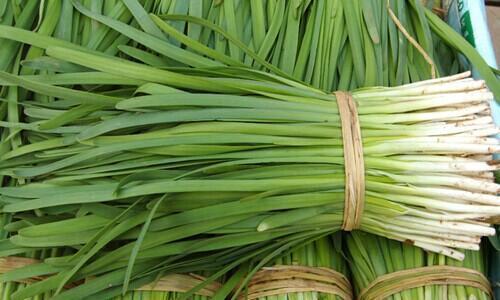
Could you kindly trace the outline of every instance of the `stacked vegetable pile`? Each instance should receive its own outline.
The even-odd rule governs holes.
[[[333,95],[291,79],[300,79],[326,91],[376,84],[394,85],[459,71],[457,62],[438,59],[443,43],[434,43],[431,31],[462,51],[479,69],[496,95],[500,88],[494,75],[474,51],[416,2],[377,11],[351,1],[267,1],[269,11],[284,9],[288,22],[272,26],[279,36],[253,18],[246,24],[244,36],[230,24],[236,15],[259,16],[264,6],[255,1],[202,2],[201,7],[186,1],[125,1],[98,4],[48,0],[47,8],[61,15],[46,14],[35,33],[23,29],[36,26],[18,15],[13,6],[5,6],[3,22],[17,26],[0,26],[0,37],[9,39],[1,75],[3,123],[0,169],[7,183],[0,191],[8,239],[0,242],[1,255],[23,255],[44,259],[43,263],[11,271],[2,277],[9,282],[35,277],[42,279],[30,285],[16,287],[13,300],[44,294],[52,299],[110,298],[155,282],[167,274],[202,274],[216,299],[253,285],[252,277],[264,264],[294,262],[280,257],[285,251],[315,251],[307,245],[345,227],[344,137],[336,101],[340,94]],[[490,156],[500,150],[497,139],[487,137],[498,132],[490,117],[489,102],[493,97],[483,81],[474,81],[464,74],[392,88],[366,88],[353,91],[362,133],[366,186],[365,201],[360,200],[359,229],[463,260],[463,249],[478,250],[481,237],[496,233],[486,222],[500,213],[498,186],[490,181],[497,166]],[[313,52],[322,41],[330,41],[327,30],[316,36],[316,20],[323,20],[331,32],[334,24],[323,6],[335,4],[335,22],[347,23],[340,40],[323,48],[338,47],[330,57]],[[429,57],[411,47],[403,31],[394,31],[393,22],[405,22],[404,15],[411,16],[419,40],[434,57]],[[209,20],[226,20],[221,28],[195,17],[179,16],[149,17],[146,12],[193,13]],[[381,25],[351,24],[350,11],[369,24],[371,10]],[[344,271],[336,264],[298,259],[300,263]],[[22,10],[26,18],[35,15],[37,6],[26,6]],[[265,55],[257,51],[259,40],[270,49]],[[200,285],[182,296],[187,297],[208,287]],[[380,60],[390,48],[392,63]],[[229,278],[223,287],[214,282],[225,275]],[[331,252],[327,247],[318,247],[318,255]],[[32,46],[27,53],[20,48],[21,43]],[[376,42],[377,30],[385,44]]]

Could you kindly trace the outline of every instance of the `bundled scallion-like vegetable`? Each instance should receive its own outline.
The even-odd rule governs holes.
[[[214,277],[273,247],[286,246],[310,237],[342,229],[344,213],[344,158],[340,119],[335,97],[278,77],[250,71],[243,78],[231,75],[232,69],[220,69],[218,77],[188,75],[60,47],[48,47],[49,56],[103,72],[95,74],[119,81],[151,81],[138,87],[135,97],[127,98],[53,86],[1,73],[0,80],[61,99],[50,103],[27,101],[20,103],[33,111],[30,123],[1,123],[6,127],[23,129],[32,143],[3,154],[2,173],[32,182],[19,187],[3,187],[0,191],[3,210],[21,218],[43,211],[43,217],[33,225],[17,228],[3,246],[18,252],[64,246],[74,248],[76,253],[70,257],[45,260],[46,265],[61,267],[55,276],[17,292],[20,298],[63,287],[66,283],[92,276],[100,277],[59,295],[70,299],[76,295],[112,295],[121,291],[120,284],[132,288],[143,285],[162,273],[195,271],[204,268],[219,268]],[[498,140],[486,137],[498,132],[489,115],[488,101],[492,99],[483,82],[469,79],[467,73],[394,88],[370,88],[353,91],[352,96],[358,107],[366,174],[366,199],[360,225],[361,230],[401,241],[409,241],[422,248],[460,259],[464,256],[457,248],[477,250],[481,236],[494,234],[494,230],[482,221],[499,214],[498,186],[490,181],[496,166],[491,160],[491,154],[499,151]],[[185,253],[206,253],[199,258]],[[249,255],[236,255],[239,250]]]
[[[458,53],[463,53],[492,86],[495,80],[488,67],[470,44],[430,10],[437,1],[403,0],[374,0],[370,1],[350,0],[329,1],[319,0],[263,0],[240,1],[236,0],[220,1],[157,1],[151,8],[151,20],[147,20],[146,11],[141,12],[137,7],[131,7],[130,0],[124,2],[137,19],[141,28],[150,35],[150,39],[133,35],[126,28],[99,14],[77,6],[80,12],[109,26],[163,56],[176,60],[172,52],[165,52],[157,43],[163,39],[192,53],[201,53],[226,65],[237,67],[245,66],[270,71],[276,74],[299,80],[326,91],[351,90],[359,87],[379,85],[392,86],[428,79],[434,76],[444,76],[457,73],[466,68],[458,61]],[[127,47],[119,48],[131,58],[155,66],[172,66],[171,62],[163,61],[147,52]],[[187,57],[176,64],[196,66],[214,66],[213,62],[198,59],[191,62]],[[496,95],[500,95],[498,87],[491,87]]]
[[[237,296],[244,297],[249,300],[256,299],[265,299],[269,300],[276,299],[325,299],[332,300],[353,299],[352,288],[348,278],[347,265],[341,253],[341,237],[339,233],[315,240],[290,251],[286,251],[271,263],[259,261],[252,264],[246,264],[237,272],[233,276],[233,281],[239,281],[239,286],[234,287],[233,299]]]
[[[485,258],[482,251],[471,251],[467,250],[465,259],[461,261],[433,253],[424,251],[408,243],[400,243],[383,238],[360,232],[353,232],[347,239],[347,252],[353,276],[353,280],[358,298],[363,300],[374,299],[463,299],[493,299],[492,291],[489,283],[485,275]]]
[[[142,287],[137,290],[128,292],[122,296],[113,297],[114,300],[135,300],[133,299],[150,300],[179,299],[186,293],[204,281],[207,277],[195,274],[169,274],[169,275],[159,278],[153,282]],[[221,284],[217,282],[214,282],[197,291],[190,299],[197,300],[210,300],[219,291]]]
[[[206,284],[254,262],[269,263],[287,251],[341,229],[345,221],[345,183],[344,142],[336,96],[291,80],[297,78],[325,91],[349,90],[366,85],[396,85],[431,77],[434,70],[438,76],[457,72],[456,53],[440,42],[459,49],[480,70],[493,93],[499,94],[499,82],[475,51],[417,1],[391,2],[333,1],[71,1],[46,1],[51,14],[43,12],[39,27],[28,20],[38,12],[35,1],[19,1],[4,7],[0,2],[0,37],[7,46],[0,49],[0,69],[13,74],[0,73],[1,121],[0,174],[6,183],[0,190],[0,198],[6,233],[0,244],[0,255],[19,255],[45,260],[41,263],[4,274],[5,294],[16,300],[38,295],[58,299],[158,296],[169,297],[177,294],[131,292],[171,274],[209,274]],[[366,192],[359,221],[361,230],[414,245],[462,260],[462,249],[477,250],[481,236],[495,234],[486,221],[500,214],[497,184],[491,183],[492,172],[498,168],[490,155],[500,150],[497,139],[488,137],[499,132],[491,121],[489,106],[492,96],[484,83],[461,75],[393,88],[366,88],[352,92],[359,116],[365,165]],[[215,296],[228,295],[236,284],[236,274]],[[27,286],[10,283],[34,277],[43,279]],[[199,286],[181,297],[189,297],[207,286]],[[412,46],[402,29],[417,39]],[[244,28],[233,21],[246,19]],[[31,45],[26,53],[20,45]]]

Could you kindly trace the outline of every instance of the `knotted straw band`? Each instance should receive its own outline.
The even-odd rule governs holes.
[[[205,277],[195,274],[168,274],[155,282],[136,289],[136,291],[148,291],[171,292],[187,292],[205,280]],[[10,271],[39,263],[39,261],[35,259],[20,257],[4,257],[0,259],[0,275]],[[221,284],[217,282],[212,282],[196,292],[195,295],[207,296],[211,297],[220,289]],[[36,276],[38,277],[27,278],[17,281],[23,283],[33,283],[47,278],[47,276]],[[71,288],[76,285],[67,285],[66,288]]]
[[[305,292],[319,292],[333,295],[337,295],[346,300],[353,299],[352,291],[350,283],[343,274],[328,268],[300,266],[277,265],[272,267],[264,268],[256,273],[248,285],[247,290],[247,294],[240,296],[240,299],[246,299],[251,300],[263,297],[290,293]]]
[[[206,278],[202,276],[195,274],[192,273],[188,274],[170,274],[163,277],[156,282],[151,283],[144,286],[135,290],[142,291],[153,291],[176,292],[188,292],[193,288],[204,282]],[[220,289],[222,285],[217,282],[212,282],[196,292],[195,294],[198,295],[212,297]]]
[[[361,291],[357,300],[381,300],[402,291],[414,288],[431,285],[463,285],[478,288],[491,296],[492,292],[490,284],[487,278],[480,272],[476,270],[461,267],[447,266],[428,266],[390,273],[380,276]]]
[[[356,104],[353,99],[351,94],[346,92],[339,91],[334,93],[336,97],[341,123],[343,145],[345,176],[345,192],[344,199],[345,203],[344,208],[342,229],[348,231],[359,228],[361,222],[361,218],[364,206],[365,194],[365,171],[363,155],[363,149],[361,133]]]

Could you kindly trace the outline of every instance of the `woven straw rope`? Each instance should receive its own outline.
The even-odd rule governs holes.
[[[362,290],[358,296],[358,300],[382,300],[392,295],[409,289],[431,285],[463,285],[478,288],[491,296],[492,292],[490,284],[487,278],[480,272],[476,270],[461,267],[447,266],[429,266],[404,270],[386,274],[379,277]]]
[[[272,267],[264,268],[256,273],[248,285],[246,295],[241,295],[240,299],[246,299],[251,300],[269,296],[291,293],[306,292],[319,292],[333,295],[337,295],[346,300],[353,299],[352,291],[350,283],[343,274],[328,268],[286,265],[277,265]]]
[[[364,206],[365,192],[365,171],[363,155],[363,149],[361,133],[358,115],[356,105],[351,94],[346,92],[339,91],[334,93],[336,97],[341,123],[344,157],[345,179],[345,191],[344,200],[345,204],[344,208],[342,229],[349,231],[356,229],[360,227],[362,214]]]

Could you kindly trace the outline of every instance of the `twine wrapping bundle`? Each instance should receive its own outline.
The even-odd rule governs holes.
[[[358,300],[383,300],[390,296],[408,289],[432,285],[463,285],[480,289],[491,296],[492,292],[490,284],[487,278],[480,272],[476,270],[461,267],[449,266],[428,266],[404,270],[386,274],[379,277],[362,290],[357,297]]]
[[[341,123],[344,157],[345,179],[345,203],[344,207],[342,228],[347,231],[351,231],[360,227],[361,219],[364,206],[365,192],[365,169],[364,164],[362,139],[359,120],[356,105],[351,94],[347,92],[338,91],[334,93],[336,97]]]
[[[169,274],[152,283],[145,285],[135,290],[139,291],[177,292],[187,292],[205,280],[205,277],[195,274]],[[0,274],[2,274],[17,269],[39,263],[39,260],[23,257],[6,257],[0,258]],[[217,282],[212,282],[196,292],[197,295],[212,297],[216,293],[221,286],[221,284]],[[30,284],[45,279],[44,275],[39,277],[26,278],[18,281],[20,282]],[[70,288],[75,287],[72,285],[70,286],[66,286],[66,288]]]
[[[290,293],[309,292],[319,292],[333,295],[337,295],[346,300],[353,299],[352,291],[350,283],[346,277],[341,273],[328,268],[300,266],[277,265],[272,267],[264,268],[256,273],[248,285],[246,295],[241,295],[240,299],[246,299],[250,300],[270,296]]]

